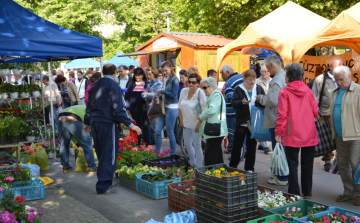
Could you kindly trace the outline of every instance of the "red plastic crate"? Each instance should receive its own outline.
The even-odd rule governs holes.
[[[191,180],[184,181],[168,184],[168,208],[173,211],[176,212],[181,212],[192,209],[196,211],[196,203],[195,194],[189,194],[184,192],[187,188],[192,189],[195,185],[195,179]]]

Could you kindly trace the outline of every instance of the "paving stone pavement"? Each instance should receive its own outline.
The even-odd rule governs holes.
[[[43,211],[44,214],[42,219],[42,223],[61,223],[65,222],[74,223],[80,222],[95,223],[114,223],[107,218],[91,208],[80,202],[68,195],[61,189],[57,188],[51,185],[45,186],[45,199],[37,200],[27,202],[25,203],[29,205]]]

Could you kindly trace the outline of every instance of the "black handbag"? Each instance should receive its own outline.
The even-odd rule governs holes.
[[[222,103],[223,99],[221,95],[221,102],[220,117],[220,123],[209,123],[206,121],[204,128],[204,134],[208,135],[209,136],[220,136],[221,134],[221,128],[222,112]],[[222,95],[220,93],[218,94]]]
[[[160,96],[156,96],[156,98],[155,99],[155,94],[149,106],[148,113],[148,117],[154,117],[166,115],[165,108],[165,100]]]

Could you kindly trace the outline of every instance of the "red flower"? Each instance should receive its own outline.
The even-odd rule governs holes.
[[[117,157],[118,160],[122,160],[122,157],[120,156]]]
[[[140,149],[140,151],[144,151],[144,149]]]
[[[15,202],[21,202],[21,203],[25,202],[25,198],[19,195],[19,197],[18,195],[15,199]]]
[[[131,146],[128,146],[127,149],[130,150],[134,147]]]

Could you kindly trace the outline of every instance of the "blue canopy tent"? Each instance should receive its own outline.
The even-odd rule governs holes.
[[[103,57],[102,46],[102,39],[97,37],[87,35],[67,29],[46,20],[29,11],[18,4],[11,0],[0,1],[0,63],[15,62],[40,62],[47,61],[50,74],[50,61],[66,60],[70,60],[78,58]],[[51,119],[53,134],[53,138],[55,138],[54,132],[54,126],[53,119]],[[50,106],[51,114],[54,115],[53,106]],[[52,98],[52,91],[50,91],[50,98]],[[50,78],[50,86],[53,80]],[[45,102],[43,97],[42,102]],[[41,79],[41,71],[40,76]]]
[[[87,59],[76,59],[70,62],[65,65],[65,69],[72,69],[89,68],[99,68],[100,66],[100,62],[93,60],[89,58],[85,58]]]
[[[104,63],[104,65],[108,63],[112,63],[113,64],[117,67],[121,66],[119,65],[124,65],[128,66],[132,65],[136,67],[140,66],[139,65],[139,62],[137,62],[129,57],[117,57],[120,55],[124,54],[124,53],[120,51],[113,57],[109,60]]]

